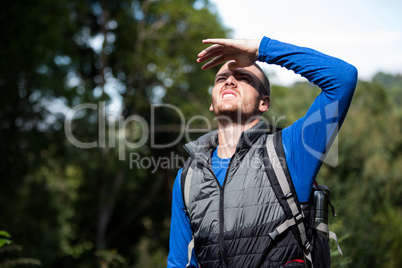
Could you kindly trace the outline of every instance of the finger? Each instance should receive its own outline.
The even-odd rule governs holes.
[[[208,38],[210,39],[205,39],[201,41],[205,44],[214,44],[225,45],[229,39],[219,38]]]
[[[204,70],[206,70],[216,66],[224,62],[225,62],[225,60],[223,56],[221,55],[217,57],[216,57],[202,66],[201,68]]]
[[[221,51],[223,47],[223,46],[216,44],[213,45],[201,51],[198,55],[198,57],[203,57],[205,55],[209,53],[213,53],[217,51]]]
[[[228,68],[229,70],[233,70],[240,67],[240,65],[234,60],[232,60],[228,62]]]
[[[221,51],[216,51],[216,52],[205,55],[201,57],[199,56],[197,60],[198,63],[203,62],[210,59],[217,57],[221,55],[223,55]]]

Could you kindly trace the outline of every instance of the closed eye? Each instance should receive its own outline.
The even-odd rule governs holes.
[[[218,77],[217,77],[215,81],[215,83],[220,83],[226,81],[227,78],[222,76]]]
[[[247,76],[241,76],[237,78],[237,80],[242,81],[244,81],[248,83],[251,83],[251,78]]]

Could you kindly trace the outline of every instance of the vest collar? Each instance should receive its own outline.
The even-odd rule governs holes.
[[[203,162],[207,163],[211,156],[213,151],[219,145],[218,138],[218,130],[215,130],[202,136],[196,140],[191,142],[187,143],[184,147],[189,154],[194,158]],[[261,135],[267,133],[267,128],[266,124],[262,120],[255,125],[251,128],[241,133],[236,149],[235,154],[236,157],[242,158],[247,151],[253,146],[255,142],[259,139]]]

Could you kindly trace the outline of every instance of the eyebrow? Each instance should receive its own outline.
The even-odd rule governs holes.
[[[252,81],[254,81],[253,76],[254,75],[252,75],[247,72],[245,72],[236,70],[232,72],[226,72],[217,74],[215,78],[215,80],[220,77],[227,77],[231,75],[233,73],[234,76],[240,75],[241,76],[245,76],[249,77]]]

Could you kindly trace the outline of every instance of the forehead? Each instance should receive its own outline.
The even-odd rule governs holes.
[[[221,75],[230,75],[243,74],[247,74],[251,76],[255,79],[260,81],[261,82],[263,81],[261,72],[258,68],[253,65],[246,67],[238,68],[231,70],[229,70],[228,65],[228,63],[225,63],[220,69],[216,75],[216,76]]]

